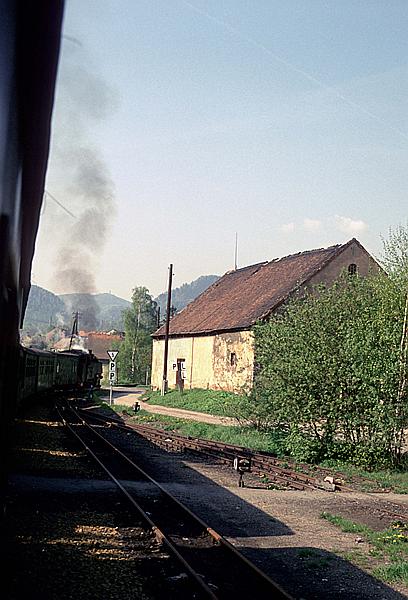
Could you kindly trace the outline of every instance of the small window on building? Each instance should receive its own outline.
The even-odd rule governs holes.
[[[236,353],[232,352],[230,355],[230,365],[232,366],[236,366],[237,364],[237,358]]]
[[[357,274],[357,265],[354,263],[350,263],[348,267],[348,273],[349,275],[353,275]]]

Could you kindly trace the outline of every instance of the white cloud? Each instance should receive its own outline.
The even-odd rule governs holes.
[[[338,230],[344,233],[350,234],[352,235],[364,232],[368,229],[368,224],[362,220],[354,220],[349,217],[347,217],[336,215],[335,218],[336,226]]]
[[[295,229],[295,223],[293,222],[289,222],[291,223],[283,224],[281,227],[281,231],[285,233],[292,233]]]
[[[303,222],[303,227],[306,231],[310,232],[314,232],[318,231],[321,227],[323,223],[319,220],[307,218],[305,218]]]

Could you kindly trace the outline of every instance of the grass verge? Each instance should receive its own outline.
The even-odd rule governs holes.
[[[244,446],[250,448],[281,454],[283,447],[283,440],[282,435],[278,432],[264,433],[248,427],[216,425],[203,423],[195,421],[177,418],[165,415],[156,415],[143,410],[133,417],[135,423],[146,424],[169,431],[173,431],[182,435],[207,439]],[[124,411],[128,414],[132,414],[128,407],[118,405],[111,407],[120,414]]]
[[[251,426],[234,426],[214,425],[180,419],[168,416],[152,414],[142,410],[136,418],[155,427],[176,431],[183,435],[215,440],[247,447],[256,450],[270,451],[280,458],[289,458],[285,443],[286,433],[275,430],[260,431]],[[147,392],[142,399],[149,398],[149,404],[181,408],[217,415],[226,416],[229,410],[231,415],[231,403],[242,398],[229,392],[196,389],[187,391],[182,394],[177,390],[172,390],[163,397],[157,392]],[[375,483],[365,482],[358,487],[363,491],[375,491],[379,488],[385,488],[401,494],[408,494],[408,470],[402,471],[385,470],[374,472],[364,471],[346,463],[335,461],[328,461],[319,465],[343,472],[351,481],[355,476],[366,478]],[[133,416],[133,411],[127,407],[119,405],[112,406],[119,413],[125,411]]]
[[[373,491],[378,491],[378,488],[389,489],[396,493],[403,494],[408,494],[408,465],[400,470],[389,470],[385,469],[380,471],[366,471],[358,468],[346,463],[335,461],[327,461],[321,464],[326,467],[341,471],[352,480],[355,477],[362,477],[373,481],[375,485],[371,485],[368,481],[361,486],[362,491],[370,492]]]
[[[242,400],[242,397],[232,393],[223,391],[200,389],[194,389],[181,392],[177,389],[169,391],[164,397],[157,391],[149,391],[143,396],[142,400],[147,400],[152,404],[201,412],[214,415],[227,416],[234,416],[233,407],[234,401]]]
[[[375,531],[365,525],[356,523],[337,515],[326,512],[322,512],[321,517],[341,529],[342,532],[359,534],[371,547],[369,554],[377,562],[383,562],[383,563],[371,569],[366,555],[362,553],[350,553],[345,557],[360,566],[362,566],[372,572],[374,576],[383,581],[389,583],[401,583],[408,586],[408,524],[397,522],[387,529],[380,532]]]

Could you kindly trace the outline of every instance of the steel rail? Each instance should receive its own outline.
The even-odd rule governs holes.
[[[108,476],[125,496],[132,505],[140,514],[150,527],[158,542],[165,544],[168,548],[176,557],[186,569],[193,578],[199,585],[208,597],[217,600],[217,597],[207,585],[196,571],[188,564],[168,538],[152,520],[139,504],[131,495],[122,484],[104,464],[64,417],[58,407],[55,407],[64,425],[77,439],[85,449],[99,465]],[[122,457],[126,457],[118,450]],[[93,432],[101,437],[99,433]],[[87,425],[84,421],[83,425]]]
[[[176,448],[182,450],[187,449],[216,458],[229,465],[237,455],[251,459],[252,465],[260,471],[272,476],[276,483],[299,490],[310,489],[325,489],[322,483],[317,478],[310,475],[282,467],[282,465],[293,465],[300,468],[310,468],[310,464],[296,463],[290,459],[279,459],[264,451],[256,451],[245,447],[198,438],[193,438],[155,428],[150,426],[131,423],[109,416],[96,415],[89,410],[81,408],[94,419],[104,423],[108,422],[117,427],[129,431],[136,431],[167,450]],[[373,490],[368,492],[359,490],[343,483],[344,474],[321,466],[314,469],[315,474],[328,475],[334,478],[336,491],[365,493],[370,496],[389,493],[390,489]],[[373,480],[359,476],[353,476],[353,480],[357,482],[376,484]],[[389,511],[389,515],[394,514],[399,519],[407,519],[407,516]]]
[[[210,440],[196,439],[191,439],[181,435],[154,429],[148,426],[138,425],[134,424],[124,425],[118,420],[114,420],[113,425],[131,431],[139,432],[143,429],[150,433],[152,429],[159,439],[164,437],[171,441],[172,436],[180,441],[188,449],[190,449],[190,443],[198,442],[197,452],[203,453],[216,458],[220,458],[217,450],[223,452],[224,446],[230,449],[241,451],[242,456],[251,457],[252,465],[258,466],[263,471],[268,472],[269,462],[264,460],[270,458],[267,454],[256,452],[244,447],[215,442]],[[400,513],[395,510],[387,508],[381,505],[381,501],[376,499],[375,504],[377,504],[376,510],[382,511],[391,517],[404,522],[408,522],[408,514]],[[297,489],[304,489],[307,487],[314,489],[320,489],[317,483],[308,486],[300,484],[297,487],[296,482],[291,482],[289,484]],[[340,484],[340,491],[356,492],[356,490],[343,484]],[[288,471],[288,478],[301,478],[303,474],[296,473]],[[202,451],[202,447],[207,445],[214,448],[215,452]],[[373,498],[378,492],[368,492],[362,491],[361,493]],[[236,452],[231,454],[227,460],[229,463],[237,456]],[[334,473],[327,469],[318,467],[318,468],[335,476],[339,473]],[[277,479],[282,479],[283,482],[289,481],[285,478],[280,478],[280,476],[269,472]],[[357,478],[363,482],[368,481],[363,478]],[[398,505],[400,509],[405,509],[403,505]],[[271,460],[278,460],[271,456]],[[275,468],[274,462],[271,468]],[[101,417],[102,422],[104,417]],[[169,441],[166,445],[169,446]]]
[[[125,424],[118,419],[104,417],[100,415],[95,415],[86,409],[86,414],[97,421],[110,423],[118,428],[139,433],[155,443],[167,449],[171,443],[182,450],[187,449],[198,452],[228,463],[233,463],[235,457],[250,457],[253,466],[273,477],[276,483],[299,490],[310,489],[320,489],[315,479],[305,474],[296,472],[274,463],[270,464],[266,459],[265,455],[256,452],[244,447],[230,445],[197,438],[191,438],[146,426],[135,424]]]
[[[209,534],[215,543],[222,546],[237,559],[246,564],[249,569],[260,578],[264,585],[269,587],[274,593],[270,598],[292,600],[290,596],[277,584],[248,559],[239,552],[230,542],[208,525],[199,517],[183,504],[125,454],[91,426],[70,406],[70,411],[80,420],[82,424],[112,450],[123,458],[128,464],[156,487],[166,497],[176,504],[180,509],[186,513]],[[82,439],[64,419],[67,426],[108,475],[125,495],[136,509],[140,512],[159,540],[164,542],[182,563],[209,598],[219,599],[195,570],[183,557],[171,541],[152,520],[120,482],[109,470]]]

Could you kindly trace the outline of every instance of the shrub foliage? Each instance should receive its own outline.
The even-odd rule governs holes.
[[[345,274],[333,286],[316,288],[310,295],[294,297],[283,311],[255,327],[255,344],[258,366],[254,388],[247,409],[253,421],[285,428],[288,432],[288,450],[298,458],[304,460],[320,460],[328,458],[346,459],[365,467],[383,466],[400,462],[403,442],[403,429],[407,426],[406,391],[401,395],[399,391],[401,360],[401,338],[403,326],[405,298],[404,288],[397,279],[383,274],[362,278]]]

